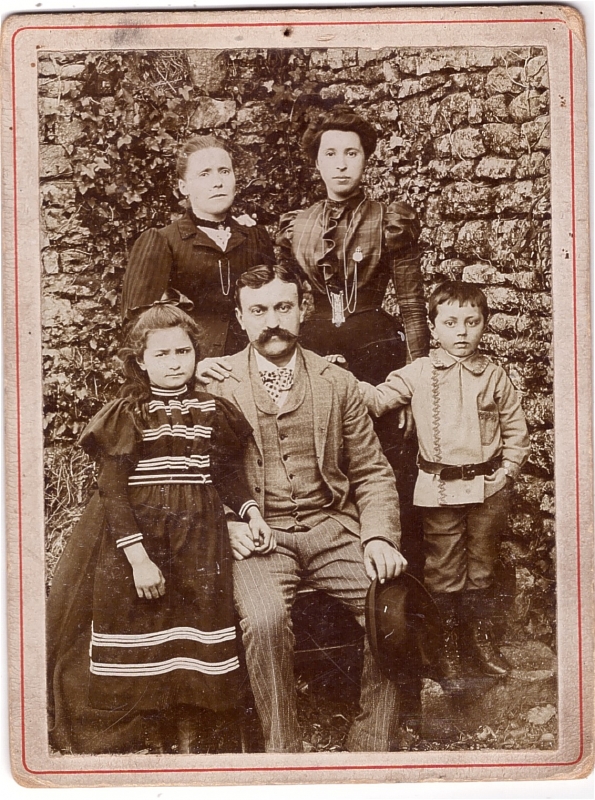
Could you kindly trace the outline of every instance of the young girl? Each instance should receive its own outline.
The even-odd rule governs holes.
[[[142,718],[145,731],[156,718],[160,726],[160,744],[167,750],[189,751],[199,707],[221,712],[237,704],[238,666],[232,588],[231,555],[222,500],[246,521],[261,553],[274,547],[271,533],[243,481],[241,449],[252,429],[231,403],[193,389],[198,335],[196,323],[179,308],[158,304],[140,315],[121,354],[127,379],[120,398],[107,404],[84,430],[79,443],[97,462],[102,533],[94,569],[87,701],[92,709],[115,713],[129,725],[132,716]],[[64,586],[57,571],[58,585],[50,598],[50,619],[61,611],[57,607]],[[58,721],[60,700],[60,690],[54,695]],[[67,747],[80,751],[81,743],[71,741]],[[61,684],[54,673],[51,680],[58,689]],[[71,538],[76,548],[77,530]]]

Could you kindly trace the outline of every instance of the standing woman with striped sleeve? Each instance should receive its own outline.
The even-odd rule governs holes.
[[[430,340],[418,246],[419,224],[415,211],[401,200],[387,204],[368,198],[361,185],[367,160],[375,149],[377,136],[373,126],[347,106],[339,105],[314,119],[303,136],[302,148],[316,167],[325,185],[328,197],[307,208],[286,213],[281,218],[277,244],[299,262],[311,286],[314,308],[302,327],[301,345],[323,356],[341,356],[356,378],[375,385],[383,381],[386,368],[399,369],[407,362],[428,354]],[[421,524],[411,502],[416,473],[414,440],[405,441],[397,411],[374,423],[384,451],[395,472],[401,505],[404,554],[410,564],[421,568]],[[393,284],[399,318],[387,313],[382,307],[389,282]]]

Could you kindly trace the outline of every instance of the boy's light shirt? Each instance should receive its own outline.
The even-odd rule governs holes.
[[[483,463],[501,455],[511,475],[517,474],[529,453],[529,439],[525,420],[517,394],[504,370],[484,355],[476,352],[462,359],[453,356],[440,348],[392,373],[384,383],[376,387],[360,382],[360,390],[371,413],[378,417],[391,409],[410,402],[417,430],[421,456],[427,461],[455,465]],[[414,504],[421,506],[432,506],[480,503],[505,486],[507,473],[503,467],[491,476],[477,476],[471,480],[442,481],[438,476],[420,470],[414,493]]]

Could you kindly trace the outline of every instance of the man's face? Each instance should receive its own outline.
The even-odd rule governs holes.
[[[303,321],[304,312],[298,300],[298,292],[296,284],[284,282],[276,278],[258,289],[243,287],[240,291],[240,309],[236,309],[237,318],[241,326],[247,333],[249,340],[257,351],[266,358],[281,367],[288,363],[296,347],[301,322]]]

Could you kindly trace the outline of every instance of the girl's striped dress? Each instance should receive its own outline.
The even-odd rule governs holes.
[[[121,398],[107,405],[90,423],[79,442],[99,462],[98,484],[106,519],[95,571],[90,656],[89,705],[99,709],[158,710],[180,704],[195,705],[220,711],[237,703],[238,666],[232,584],[232,560],[222,500],[241,515],[254,504],[243,479],[242,448],[252,429],[238,411],[228,402],[194,390],[165,390],[153,388],[150,400],[141,403]],[[165,596],[150,600],[138,598],[124,546],[140,541],[165,577]]]

